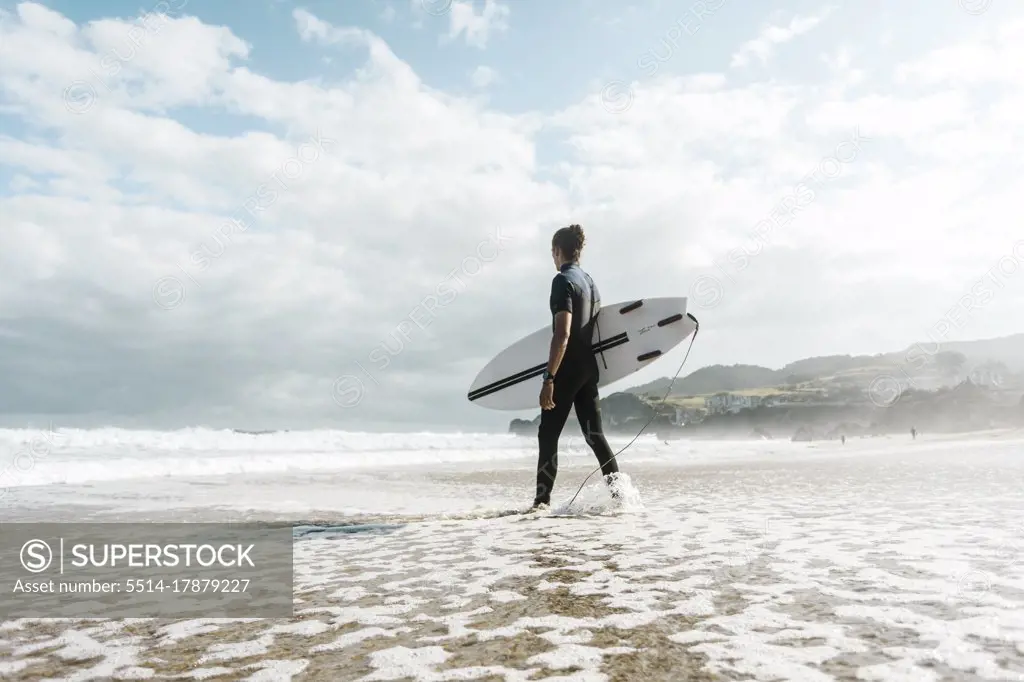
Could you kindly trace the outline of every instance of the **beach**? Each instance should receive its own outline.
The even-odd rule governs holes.
[[[494,435],[287,433],[254,435],[198,430],[168,433],[106,430],[52,432],[1,431],[0,444],[21,465],[4,473],[4,522],[78,521],[269,521],[294,525],[294,617],[290,619],[65,620],[19,619],[0,624],[0,676],[14,680],[200,679],[212,680],[1024,680],[1024,434],[1011,432],[793,443],[788,441],[660,441],[643,436],[621,456],[623,501],[614,501],[596,474],[571,506],[565,506],[597,464],[580,439],[565,439],[551,512],[512,515],[531,501],[536,449],[533,439]]]

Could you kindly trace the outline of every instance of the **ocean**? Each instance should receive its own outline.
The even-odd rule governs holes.
[[[58,521],[272,521],[295,526],[293,619],[20,619],[0,624],[0,675],[6,679],[413,680],[1024,680],[1024,432],[904,436],[798,443],[771,440],[663,441],[644,435],[621,455],[623,501],[613,501],[598,474],[591,477],[571,507],[566,505],[598,464],[581,439],[564,438],[551,512],[509,515],[532,501],[537,445],[533,438],[488,434],[384,434],[319,431],[254,434],[196,429],[168,432],[62,429],[54,431],[0,430],[0,512],[4,523]],[[615,451],[630,439],[613,439]]]

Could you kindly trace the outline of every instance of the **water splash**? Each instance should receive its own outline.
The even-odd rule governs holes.
[[[603,477],[597,478],[595,482],[586,486],[571,504],[565,502],[552,510],[552,515],[569,516],[635,512],[645,509],[640,493],[627,474],[621,472],[610,475],[607,484]]]

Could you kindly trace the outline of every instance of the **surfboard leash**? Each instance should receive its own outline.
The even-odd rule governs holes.
[[[699,331],[699,321],[691,314],[687,312],[687,316],[695,323],[695,328],[686,352],[682,361],[671,380],[665,394],[660,402],[663,405],[671,393],[672,386],[685,365],[695,340]],[[657,410],[652,409],[652,414],[650,418],[641,428],[635,437],[608,460],[610,461],[615,460],[618,456],[632,445],[652,422],[657,415]],[[593,475],[601,470],[601,465],[586,477],[574,496],[566,506],[570,507],[585,486],[587,482]]]

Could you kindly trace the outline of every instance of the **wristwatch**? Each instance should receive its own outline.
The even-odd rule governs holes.
[[[550,371],[545,370],[543,374],[543,379],[544,383],[551,382],[555,381],[554,380],[554,375],[549,372]]]

